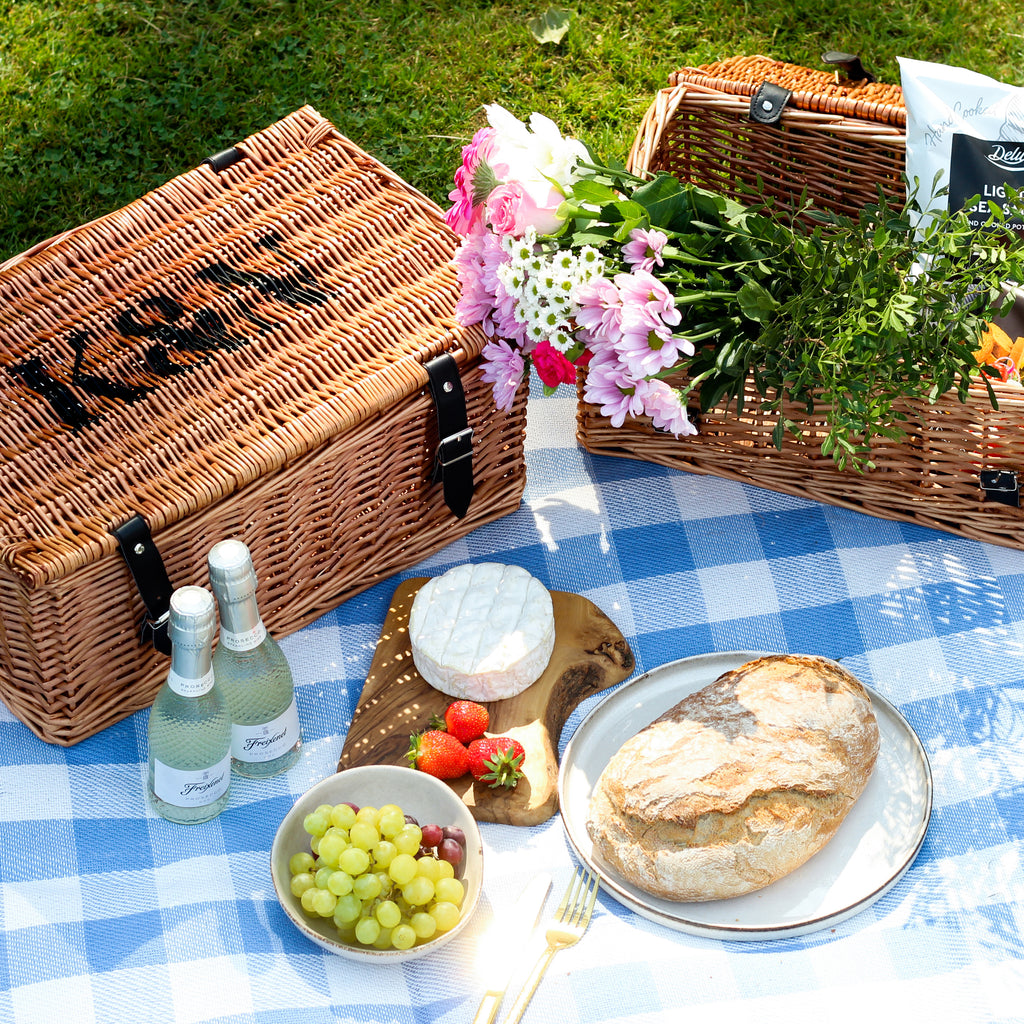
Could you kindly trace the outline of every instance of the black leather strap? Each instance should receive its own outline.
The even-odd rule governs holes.
[[[751,98],[749,114],[750,118],[756,122],[767,125],[775,125],[779,123],[785,107],[792,95],[792,91],[765,80]]]
[[[445,502],[456,517],[463,518],[469,509],[474,489],[472,458],[472,428],[468,426],[465,396],[456,362],[452,356],[446,354],[438,357],[425,364],[429,379],[431,394],[436,407],[439,435],[439,441],[432,481],[442,483]]]
[[[112,531],[118,541],[121,552],[130,570],[146,609],[140,628],[140,644],[151,642],[155,649],[165,654],[171,654],[171,647],[168,631],[169,610],[172,587],[163,562],[145,521],[141,516],[136,515],[122,526]]]

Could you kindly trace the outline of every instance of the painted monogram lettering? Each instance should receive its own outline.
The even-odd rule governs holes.
[[[241,270],[221,260],[198,268],[196,281],[215,285],[228,299],[231,318],[209,307],[201,307],[190,313],[177,297],[158,293],[141,298],[136,304],[126,303],[114,316],[114,330],[123,337],[138,339],[144,343],[134,354],[136,374],[129,365],[121,378],[100,375],[86,369],[85,357],[102,339],[89,330],[75,330],[65,339],[75,355],[69,372],[56,361],[47,362],[35,353],[7,367],[26,388],[44,397],[58,421],[76,431],[97,421],[104,414],[96,408],[96,400],[107,399],[120,404],[133,404],[160,386],[150,382],[153,376],[165,379],[192,371],[216,351],[237,349],[276,326],[257,311],[254,295],[292,307],[320,305],[329,298],[310,269],[301,265],[277,274]],[[256,247],[280,251],[280,239],[271,233],[258,240]],[[238,330],[244,322],[256,330]]]

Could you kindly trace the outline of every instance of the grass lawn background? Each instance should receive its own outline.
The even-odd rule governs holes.
[[[0,0],[0,260],[69,227],[117,208],[308,102],[346,135],[444,206],[461,146],[483,122],[482,104],[499,101],[520,117],[539,110],[605,157],[624,160],[645,108],[675,67],[757,52],[814,67],[828,48],[857,53],[882,80],[898,81],[897,55],[964,66],[1014,84],[1024,84],[1024,6],[1017,0],[881,0],[852,2],[812,0],[658,0],[582,0],[576,4],[330,0]],[[537,43],[527,24],[551,6],[572,11],[570,30],[558,45]]]

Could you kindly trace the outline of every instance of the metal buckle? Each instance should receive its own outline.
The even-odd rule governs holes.
[[[439,467],[445,468],[472,455],[472,447],[473,427],[467,427],[440,440],[437,452],[437,462]]]
[[[140,645],[152,644],[158,650],[164,651],[165,644],[169,648],[168,628],[169,622],[169,611],[162,614],[159,618],[154,620],[149,615],[144,615],[141,620],[139,630]]]

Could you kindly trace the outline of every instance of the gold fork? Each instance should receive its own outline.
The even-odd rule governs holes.
[[[503,1024],[518,1024],[541,979],[554,956],[557,952],[578,942],[586,930],[590,922],[598,890],[598,880],[592,873],[581,868],[577,868],[555,913],[546,930],[547,947],[537,961]]]

